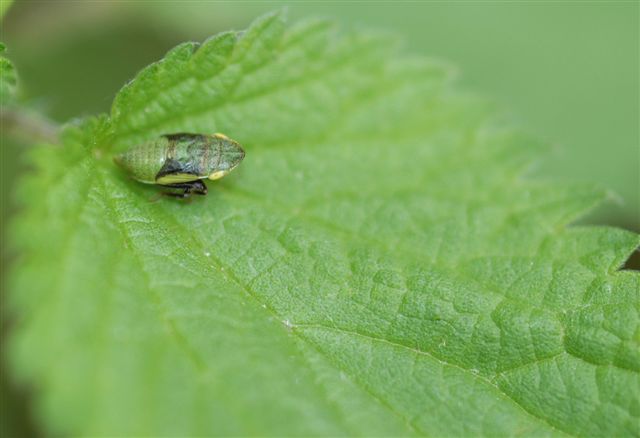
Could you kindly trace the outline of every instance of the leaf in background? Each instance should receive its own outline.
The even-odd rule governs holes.
[[[13,242],[24,255],[12,276],[12,312],[21,319],[10,344],[14,373],[38,390],[37,413],[52,434],[113,435],[357,435],[637,435],[640,358],[638,352],[639,275],[618,269],[640,241],[636,234],[605,227],[565,227],[604,197],[602,192],[581,186],[562,187],[522,179],[523,171],[540,152],[539,144],[523,135],[495,124],[487,104],[449,90],[444,66],[398,54],[386,38],[360,33],[338,34],[324,21],[287,28],[279,14],[259,18],[245,34],[222,33],[201,44],[183,43],[141,73],[117,95],[111,114],[65,130],[64,150],[41,148],[31,154],[37,171],[19,185],[26,209],[13,226]],[[128,180],[110,161],[111,153],[164,132],[224,132],[244,145],[248,157],[235,173],[210,187],[209,196],[190,202],[148,202],[156,190]]]
[[[11,5],[13,2],[13,0],[1,0],[0,3],[0,20],[1,20],[9,9]]]
[[[8,59],[1,55],[6,50],[6,46],[2,43],[0,43],[0,104],[5,105],[11,103],[13,100],[15,93],[17,81],[15,70],[13,64]]]

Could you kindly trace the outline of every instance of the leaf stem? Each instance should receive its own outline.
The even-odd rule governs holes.
[[[13,108],[0,107],[0,124],[3,134],[13,136],[27,143],[40,143],[59,144],[59,126],[47,118],[35,112]]]

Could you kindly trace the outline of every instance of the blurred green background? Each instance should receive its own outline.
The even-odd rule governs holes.
[[[108,111],[115,93],[143,67],[160,58],[168,49],[185,40],[199,41],[219,31],[244,28],[258,14],[287,5],[291,19],[313,16],[333,17],[344,25],[384,29],[401,36],[406,51],[444,59],[459,67],[458,87],[490,96],[520,124],[554,144],[551,154],[534,170],[537,176],[564,180],[593,181],[613,190],[618,195],[581,222],[615,225],[640,232],[639,33],[639,3],[634,1],[506,2],[198,2],[137,1],[119,2],[39,1],[19,0],[12,5],[2,24],[0,39],[8,45],[7,56],[15,63],[21,82],[21,97],[28,106],[57,121]],[[24,416],[24,395],[7,390],[6,374],[2,373],[2,436],[34,434]],[[12,212],[8,196],[20,170],[17,164],[24,140],[4,136],[2,140],[2,220]],[[7,251],[3,248],[3,268],[7,261]],[[3,320],[3,333],[9,323]]]
[[[77,2],[59,1],[41,2],[22,0],[13,4],[4,21],[2,36],[22,79],[23,97],[58,121],[108,110],[116,91],[141,68],[162,56],[169,48],[184,40],[201,40],[221,30],[243,28],[258,14],[287,5],[292,19],[318,15],[335,18],[347,26],[361,26],[388,30],[402,36],[407,51],[445,59],[459,68],[459,87],[490,96],[509,112],[515,120],[554,145],[552,152],[536,170],[536,174],[564,180],[595,181],[619,195],[583,221],[591,223],[604,223],[640,231],[639,36],[639,2],[577,2],[240,2]],[[3,170],[12,164],[4,159]]]

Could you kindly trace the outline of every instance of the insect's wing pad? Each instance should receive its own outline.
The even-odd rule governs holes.
[[[178,142],[183,141],[194,141],[202,137],[202,135],[200,134],[186,133],[175,133],[173,134],[163,134],[162,137],[164,137],[170,141],[174,141]]]
[[[158,184],[171,184],[194,181],[200,179],[196,172],[191,171],[187,166],[176,160],[171,159],[167,159],[161,169],[156,175],[155,182]]]

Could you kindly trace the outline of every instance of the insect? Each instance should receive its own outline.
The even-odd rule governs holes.
[[[133,179],[146,184],[155,184],[172,190],[164,194],[187,199],[191,194],[207,195],[207,188],[203,179],[218,180],[237,167],[244,157],[245,153],[241,146],[235,141],[222,134],[217,133],[212,135],[185,133],[177,133],[164,135],[154,140],[139,144],[114,157],[115,163],[127,171]]]

